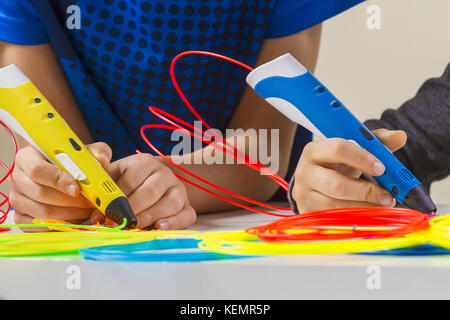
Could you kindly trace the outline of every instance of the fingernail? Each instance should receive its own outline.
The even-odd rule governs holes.
[[[163,221],[159,223],[159,228],[162,230],[168,230],[169,228],[169,224],[167,223],[169,222]]]
[[[392,198],[392,202],[390,206],[393,207],[395,207],[397,203],[396,199],[394,198]]]
[[[94,156],[97,160],[98,162],[98,159],[103,159],[103,158],[107,159],[107,155],[104,152],[100,151],[94,151],[92,152]]]
[[[106,160],[108,160],[108,155],[107,154],[102,152],[101,154],[100,152],[100,156]]]
[[[76,194],[76,185],[72,184],[70,184],[67,189],[69,194],[72,196],[75,196]]]
[[[385,171],[385,168],[383,164],[382,163],[377,161],[377,162],[374,163],[373,168],[374,174],[380,176],[378,175],[382,175]]]
[[[382,131],[381,129],[378,133],[378,136],[381,138],[388,136],[391,132],[390,130],[384,129]]]
[[[382,193],[379,198],[379,203],[384,206],[391,206],[393,202],[393,200],[392,196],[385,193]]]

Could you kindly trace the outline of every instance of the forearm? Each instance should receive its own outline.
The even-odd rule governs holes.
[[[60,64],[50,44],[29,46],[16,45],[0,41],[0,68],[14,63],[25,73],[48,100],[62,116],[73,130],[85,144],[92,143],[93,139],[78,107],[77,103]]]
[[[269,199],[278,189],[279,185],[269,180],[267,176],[261,174],[235,159],[222,153],[211,145],[204,148],[183,156],[172,156],[172,160],[178,163],[182,168],[199,176],[204,179],[240,195],[248,197],[255,200],[264,202]],[[288,166],[288,151],[293,143],[292,139],[286,139],[282,142],[269,134],[267,138],[268,142],[267,156],[262,159],[258,151],[253,158],[261,162],[265,162],[266,166],[271,168],[282,177],[286,174]],[[220,199],[186,182],[185,183],[189,200],[197,213],[205,213],[217,211],[222,211],[236,208],[235,206]],[[259,135],[251,139],[242,135],[239,135],[232,138],[228,138],[227,141],[243,153],[252,154],[250,150],[255,150],[255,146],[258,146],[258,140],[262,138]],[[169,165],[174,172],[183,177],[209,189],[212,188],[195,179],[175,166]],[[219,194],[230,198],[230,196],[213,188],[213,191]],[[273,143],[275,149],[270,147],[272,139],[276,139],[277,143]],[[162,163],[167,164],[166,160],[159,158]],[[234,201],[245,203],[241,201],[231,197]],[[211,163],[212,158],[215,163]],[[271,160],[267,163],[267,159]]]
[[[424,83],[414,98],[404,103],[401,107],[396,110],[388,110],[384,112],[380,120],[370,120],[365,123],[370,129],[374,129],[383,127],[390,129],[400,129],[405,131],[408,136],[408,141],[405,147],[395,153],[398,158],[408,167],[428,189],[432,182],[447,177],[450,173],[450,63],[441,78],[430,79]]]
[[[289,120],[267,103],[251,89],[247,87],[242,97],[239,105],[228,124],[227,128],[234,129],[241,129],[245,131],[249,129],[266,129],[268,134],[267,146],[272,138],[270,134],[273,130],[277,130],[279,137],[279,141],[276,152],[271,153],[272,159],[276,153],[279,159],[277,174],[284,178],[288,169],[290,156],[297,125]],[[267,177],[243,165],[222,165],[218,164],[208,165],[185,164],[183,167],[214,183],[238,193],[260,201],[268,200],[280,187]],[[263,45],[259,56],[255,65],[261,65],[287,52],[292,54],[301,61],[309,70],[314,71],[316,65],[319,48],[321,31],[321,25],[317,25],[311,28],[296,34],[282,38],[266,40]],[[190,201],[198,213],[230,209],[233,206],[191,185],[186,184]],[[188,175],[177,169],[173,169],[180,175],[189,179]]]

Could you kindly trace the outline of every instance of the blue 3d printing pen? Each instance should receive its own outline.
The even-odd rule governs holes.
[[[427,214],[436,212],[436,207],[421,183],[356,117],[321,83],[299,62],[291,54],[286,54],[254,69],[247,77],[247,82],[258,94],[292,121],[299,124],[321,138],[343,138],[354,142],[371,153],[381,161],[386,168],[384,174],[373,178],[384,188],[388,190],[397,201],[410,208]]]

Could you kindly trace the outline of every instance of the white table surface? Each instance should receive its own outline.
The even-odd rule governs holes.
[[[379,256],[357,255],[303,255],[185,263],[159,262],[110,262],[92,261],[66,257],[48,259],[42,258],[16,258],[0,259],[0,298],[7,299],[390,299],[395,298],[418,299],[450,299],[450,256]],[[275,219],[274,217],[243,211],[229,212],[200,216],[197,222],[191,229],[203,231],[235,230],[266,223]],[[79,266],[81,283],[80,289],[69,289],[67,285],[70,267]],[[380,285],[378,289],[367,285],[374,264],[380,275]],[[440,205],[439,214],[450,213],[450,205]]]

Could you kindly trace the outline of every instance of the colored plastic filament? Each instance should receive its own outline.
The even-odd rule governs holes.
[[[138,230],[121,230],[125,226],[126,220],[123,225],[113,228],[91,226],[47,223],[31,224],[9,225],[7,227],[30,227],[65,228],[65,231],[72,231],[69,229],[79,229],[80,232],[52,232],[30,233],[8,233],[0,234],[0,257],[20,257],[42,255],[69,254],[77,254],[79,249],[91,247],[134,243],[163,238],[172,238],[181,236],[186,237],[198,236],[198,232],[193,231],[173,230],[164,231],[162,230],[142,231]]]
[[[430,219],[430,242],[434,244],[450,250],[450,215],[443,215]]]
[[[3,126],[10,136],[13,144],[14,150],[14,159],[12,164],[9,168],[3,161],[0,161],[0,165],[6,172],[2,178],[0,178],[0,185],[11,175],[13,170],[15,166],[15,155],[17,154],[18,148],[17,143],[13,134],[9,128],[2,122],[0,120],[0,125]],[[4,193],[0,192],[0,225],[2,225],[5,221],[9,212],[10,212],[11,208],[8,197]],[[0,231],[1,232],[9,231],[11,229],[1,226]]]
[[[370,239],[325,241],[280,242],[262,242],[256,235],[248,233],[244,231],[225,231],[223,232],[205,233],[202,237],[203,241],[199,245],[200,248],[217,253],[233,255],[289,255],[312,254],[339,254],[356,253],[366,251],[377,251],[394,249],[420,245],[426,243],[428,238],[420,233],[409,234],[402,237]]]
[[[245,232],[240,231],[216,233],[205,233],[199,246],[203,249],[225,254],[249,254],[272,255],[295,254],[332,254],[387,250],[420,245],[429,241],[429,219],[421,213],[413,210],[398,208],[383,208],[361,207],[359,208],[347,208],[318,211],[281,219],[263,226],[250,228]]]
[[[419,246],[393,250],[383,251],[370,253],[368,254],[381,255],[446,255],[450,254],[450,215],[443,215],[441,216],[435,216],[431,218],[429,222],[430,228],[428,232],[423,234],[423,235],[428,237],[429,243]]]
[[[444,255],[450,255],[450,250],[431,244],[427,244],[422,245],[410,247],[379,251],[367,252],[362,252],[359,254],[376,255],[399,256],[421,256]]]
[[[145,242],[120,245],[107,246],[81,249],[80,254],[87,259],[107,261],[156,261],[179,262],[192,262],[199,261],[218,260],[236,258],[236,256],[225,255],[203,250],[198,247],[198,243],[202,240],[191,238],[173,238],[169,239],[157,239]]]
[[[342,208],[325,210],[312,212],[281,219],[265,225],[247,229],[248,233],[256,235],[260,239],[264,241],[288,242],[305,241],[318,241],[351,239],[400,237],[412,233],[429,229],[429,219],[426,215],[414,210],[402,208],[368,207],[356,207],[354,208]]]
[[[145,130],[153,128],[172,130],[179,130],[209,145],[243,163],[256,171],[261,172],[281,186],[284,190],[288,190],[288,184],[285,180],[265,166],[241,151],[232,145],[224,139],[215,139],[208,132],[194,126],[162,110],[155,107],[149,107],[149,109],[154,115],[168,123],[167,125],[159,124],[152,124],[146,125],[141,128],[141,136],[153,151],[170,163],[190,176],[214,189],[218,190],[228,195],[251,204],[274,210],[285,211],[291,212],[291,208],[279,207],[257,201],[235,193],[219,186],[198,176],[180,166],[174,162],[167,156],[161,153],[151,142],[145,135]],[[179,54],[172,61],[170,68],[170,73],[172,82],[178,94],[187,107],[198,120],[208,129],[212,129],[210,125],[199,115],[183,93],[178,84],[175,75],[175,65],[179,58],[189,55],[205,55],[224,60],[238,65],[252,72],[253,68],[243,63],[219,54],[203,51],[187,51]],[[292,215],[279,214],[260,209],[232,200],[181,176],[176,174],[178,178],[199,188],[223,200],[245,209],[274,216],[284,217]]]

